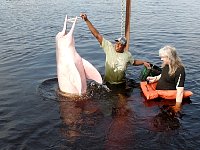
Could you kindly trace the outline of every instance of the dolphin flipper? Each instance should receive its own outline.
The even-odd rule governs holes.
[[[103,80],[102,82],[102,78],[100,74],[96,68],[90,63],[86,60],[82,58],[83,65],[85,70],[86,78],[89,79],[93,80],[99,83],[100,84],[102,84]]]

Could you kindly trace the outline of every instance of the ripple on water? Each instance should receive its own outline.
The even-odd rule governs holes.
[[[1,53],[0,58],[0,127],[1,137],[0,144],[2,149],[78,149],[113,149],[199,149],[199,120],[198,115],[200,111],[199,102],[199,70],[199,65],[200,21],[199,0],[172,0],[164,1],[156,0],[152,1],[148,0],[136,1],[132,3],[130,52],[133,54],[135,59],[145,59],[159,66],[161,62],[158,56],[158,50],[166,44],[174,45],[177,49],[186,67],[186,77],[185,88],[191,90],[194,94],[191,98],[192,103],[189,105],[184,105],[182,110],[184,115],[179,121],[179,123],[172,119],[171,124],[169,120],[161,113],[158,107],[164,105],[164,102],[159,104],[147,103],[141,95],[141,90],[137,87],[135,87],[127,93],[117,94],[113,91],[109,92],[105,89],[95,84],[88,83],[88,99],[76,102],[70,101],[60,101],[56,91],[58,87],[56,77],[55,36],[62,28],[65,15],[76,16],[82,12],[86,12],[90,20],[104,37],[112,41],[121,35],[121,4],[114,0],[107,1],[103,0],[94,1],[88,0],[83,1],[79,0],[61,0],[57,1],[53,0],[6,0],[1,2],[0,31],[0,49]],[[90,61],[103,75],[104,69],[105,54],[94,37],[90,33],[85,22],[81,21],[76,24],[76,29],[74,33],[77,49],[81,56]],[[127,75],[130,79],[134,79],[139,82],[138,75],[142,67],[133,67],[128,68]],[[37,93],[34,91],[37,86]]]

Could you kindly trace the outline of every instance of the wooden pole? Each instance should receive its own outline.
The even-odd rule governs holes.
[[[125,49],[128,51],[129,50],[130,36],[130,23],[131,9],[131,0],[126,0],[126,15],[125,30],[125,36],[127,40],[127,44]]]

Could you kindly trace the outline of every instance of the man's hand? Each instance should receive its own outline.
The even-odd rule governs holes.
[[[147,66],[145,67],[150,68],[150,63],[149,63],[145,61],[144,60],[144,64],[143,62],[144,66]]]
[[[80,17],[85,21],[89,20],[88,19],[86,14],[82,13],[81,12]]]

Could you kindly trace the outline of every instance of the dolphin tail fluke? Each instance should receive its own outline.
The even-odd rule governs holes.
[[[102,84],[103,80],[102,82],[102,78],[100,74],[96,68],[90,63],[86,60],[82,58],[83,65],[85,70],[86,78],[89,79],[93,80],[100,84]]]

